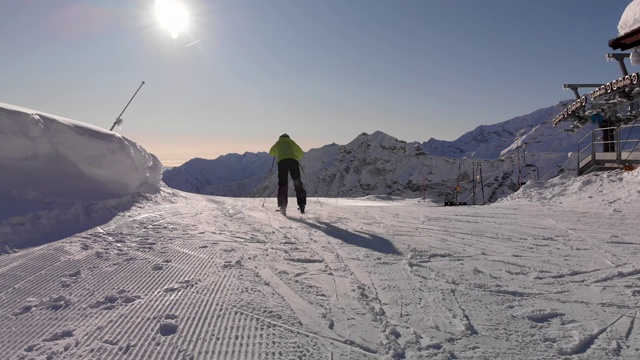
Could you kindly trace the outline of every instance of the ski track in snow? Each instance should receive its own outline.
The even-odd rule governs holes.
[[[579,210],[535,204],[500,203],[489,206],[438,207],[415,200],[375,201],[340,199],[309,199],[307,215],[290,210],[288,219],[273,210],[274,199],[245,199],[200,196],[164,189],[103,225],[54,243],[0,257],[0,315],[2,319],[0,353],[2,359],[418,359],[510,359],[522,357],[544,359],[568,356],[574,359],[640,358],[640,334],[636,325],[640,288],[640,248],[635,231],[640,212],[627,212],[614,229],[609,220],[616,216],[605,209]],[[604,230],[593,233],[594,226]]]

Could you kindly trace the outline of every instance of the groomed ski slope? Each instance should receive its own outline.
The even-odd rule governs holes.
[[[291,208],[287,219],[276,211],[274,198],[229,198],[195,195],[163,187],[158,195],[143,195],[143,200],[105,224],[53,243],[0,257],[0,359],[518,359],[603,359],[640,357],[640,330],[637,319],[640,300],[638,219],[637,192],[617,197],[604,193],[605,187],[637,174],[621,173],[572,179],[555,179],[548,184],[530,184],[509,200],[486,206],[443,207],[427,202],[386,197],[351,199],[309,198],[307,214],[301,215]]]

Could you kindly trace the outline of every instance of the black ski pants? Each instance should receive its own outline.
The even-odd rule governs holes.
[[[288,159],[279,160],[278,165],[278,196],[277,194],[278,207],[287,206],[288,202],[288,181],[289,173],[293,180],[298,206],[306,206],[306,192],[301,181],[300,166],[298,161],[289,157]]]

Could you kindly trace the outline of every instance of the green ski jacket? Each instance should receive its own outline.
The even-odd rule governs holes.
[[[270,155],[276,157],[277,163],[281,160],[291,158],[296,160],[300,160],[303,156],[304,152],[294,141],[287,137],[280,137],[278,141],[272,146],[269,152]]]

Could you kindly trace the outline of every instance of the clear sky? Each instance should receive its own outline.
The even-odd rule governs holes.
[[[617,36],[617,25],[629,0],[233,0],[182,0],[189,18],[186,29],[174,37],[157,23],[154,0],[1,0],[0,11],[0,102],[27,107],[109,129],[142,81],[146,82],[123,116],[124,124],[118,131],[158,156],[165,165],[178,165],[194,157],[210,159],[230,152],[267,151],[281,132],[286,132],[306,150],[331,143],[345,144],[360,133],[380,130],[405,141],[452,140],[482,124],[494,124],[574,97],[571,92],[561,90],[564,83],[606,83],[620,76],[618,64],[605,61],[608,40]]]

